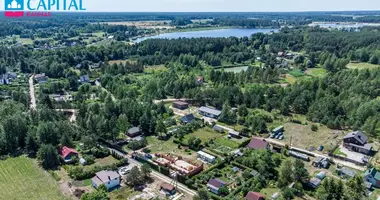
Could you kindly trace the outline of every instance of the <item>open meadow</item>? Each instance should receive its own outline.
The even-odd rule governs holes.
[[[49,173],[40,168],[34,160],[22,156],[15,158],[9,158],[0,162],[0,192],[1,196],[0,199],[13,200],[62,200],[66,198],[60,192],[58,184]]]

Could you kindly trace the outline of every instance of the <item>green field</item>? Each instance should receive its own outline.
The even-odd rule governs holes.
[[[349,69],[372,69],[380,67],[380,65],[378,65],[367,63],[349,63],[346,67]]]
[[[315,77],[324,77],[326,74],[327,73],[325,69],[321,68],[311,68],[309,69],[308,69],[304,72],[307,74],[311,75]]]
[[[199,129],[193,133],[185,135],[184,140],[185,141],[192,136],[197,137],[201,139],[203,143],[215,138],[222,137],[223,135],[214,131],[212,128],[208,127],[203,127],[205,128]]]
[[[22,156],[15,158],[9,158],[3,161],[0,161],[0,189],[1,199],[12,200],[55,200],[61,200],[66,198],[60,193],[59,187],[57,183],[49,173],[39,168],[37,164],[34,160]]]
[[[217,70],[221,71],[224,70],[225,72],[229,72],[240,73],[242,71],[244,71],[248,69],[248,66],[238,66],[238,67],[222,68]]]

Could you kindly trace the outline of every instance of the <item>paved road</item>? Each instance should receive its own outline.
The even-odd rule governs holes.
[[[36,110],[36,101],[35,94],[34,81],[33,83],[34,79],[34,75],[32,75],[31,77],[30,75],[29,81],[29,85],[30,101],[30,109],[35,110]]]
[[[152,171],[151,175],[156,178],[162,181],[169,183],[173,182],[173,179],[158,172],[154,171]],[[143,164],[139,162],[130,157],[130,156],[123,153],[114,149],[110,148],[109,149],[124,157],[128,159],[129,163],[133,164],[137,166],[141,166]],[[194,196],[198,193],[197,192],[180,183],[177,183],[177,188],[182,191],[192,196]]]
[[[312,155],[315,157],[324,157],[328,158],[332,160],[337,164],[339,164],[355,169],[362,171],[366,170],[366,168],[362,166],[346,161],[345,161],[331,157],[327,155],[320,154],[315,152],[313,152],[303,149],[295,147],[291,146],[293,147],[290,147],[291,150],[295,150],[299,152],[304,152]],[[273,139],[269,138],[263,138],[261,139],[265,139],[267,142],[281,146],[285,146],[285,143],[281,142],[278,140]]]

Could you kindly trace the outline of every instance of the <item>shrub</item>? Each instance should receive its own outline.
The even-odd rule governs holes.
[[[311,130],[315,132],[316,131],[318,130],[318,126],[314,124],[312,125],[311,126]]]

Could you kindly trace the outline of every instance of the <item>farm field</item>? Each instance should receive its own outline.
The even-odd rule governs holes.
[[[1,199],[34,200],[61,200],[66,198],[60,192],[58,184],[49,173],[39,168],[37,164],[34,160],[22,156],[15,158],[9,158],[0,162],[0,189]]]
[[[380,67],[380,65],[378,65],[367,63],[349,63],[346,67],[349,69],[372,69]]]

